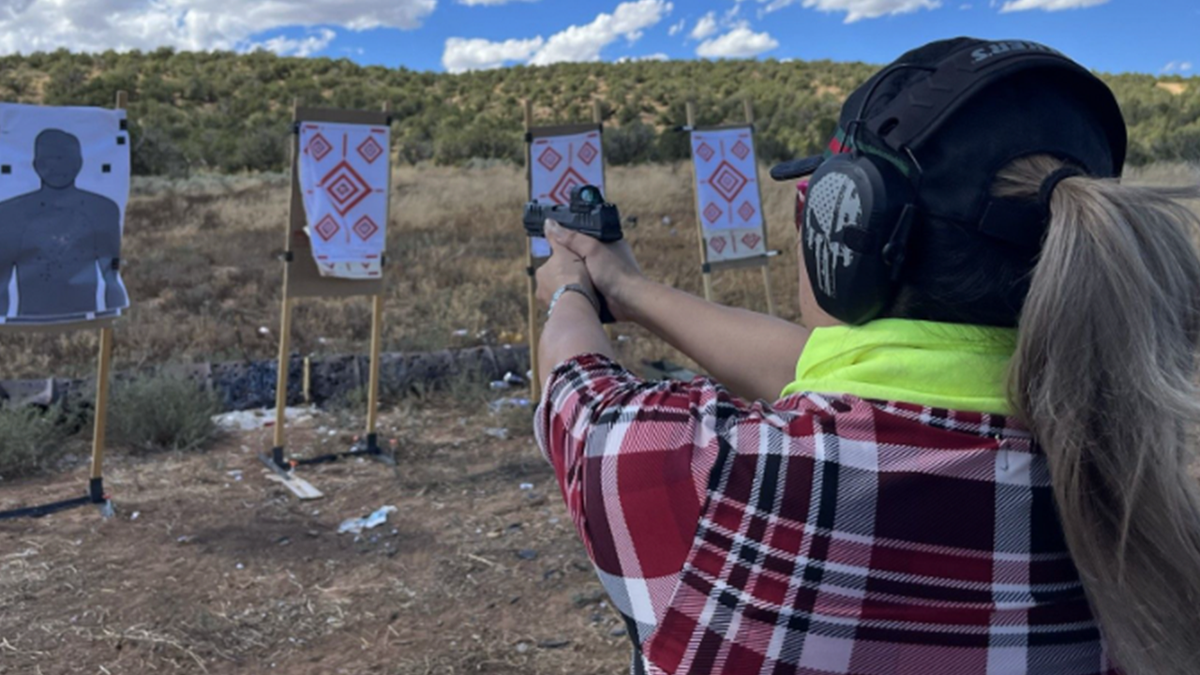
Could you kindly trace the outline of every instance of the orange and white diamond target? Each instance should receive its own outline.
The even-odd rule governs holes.
[[[322,276],[352,279],[374,279],[382,276],[382,257],[385,251],[387,214],[387,186],[389,163],[390,129],[380,126],[303,122],[300,129],[299,176],[314,258]]]
[[[604,160],[600,133],[596,131],[582,134],[542,138],[533,141],[531,156],[532,196],[541,204],[569,204],[571,189],[577,186],[590,184],[598,187],[607,195],[604,183]],[[537,258],[544,258],[550,255],[549,245],[542,239],[534,239],[533,244],[533,255]]]
[[[698,193],[698,207],[708,263],[763,256],[766,251],[757,167],[751,128],[738,128],[712,131],[697,131],[692,133],[692,153]]]

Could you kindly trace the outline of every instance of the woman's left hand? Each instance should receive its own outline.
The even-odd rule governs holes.
[[[594,297],[595,291],[584,260],[552,238],[548,238],[553,254],[537,271],[537,297],[543,306],[548,308],[553,295],[557,290],[569,284],[578,284]]]

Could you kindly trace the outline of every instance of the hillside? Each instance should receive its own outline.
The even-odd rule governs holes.
[[[360,66],[348,60],[284,58],[268,53],[187,53],[164,49],[149,53],[72,54],[65,51],[0,57],[0,100],[61,105],[110,105],[116,89],[129,91],[137,173],[180,175],[201,171],[277,170],[285,166],[290,103],[297,98],[307,105],[374,109],[387,99],[396,107],[398,152],[402,161],[456,164],[475,158],[521,159],[521,99],[535,100],[539,122],[589,120],[592,97],[603,99],[606,111],[608,156],[612,164],[676,160],[686,156],[685,138],[669,130],[684,122],[684,101],[693,97],[700,105],[702,123],[740,120],[742,98],[751,97],[757,109],[761,155],[765,161],[817,151],[828,141],[843,97],[876,68],[862,63],[750,61],[696,61],[563,64],[546,67],[521,67],[454,75]],[[1200,79],[1135,75],[1105,76],[1121,101],[1131,128],[1131,162],[1200,161]]]

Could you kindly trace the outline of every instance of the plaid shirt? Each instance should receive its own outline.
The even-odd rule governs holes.
[[[796,395],[774,404],[744,402],[704,377],[690,382],[646,383],[605,357],[591,355],[573,359],[554,370],[536,420],[537,441],[554,468],[576,528],[614,605],[635,625],[643,669],[652,674],[952,675],[1116,675],[1067,550],[1055,511],[1046,458],[1014,420],[1000,416],[867,401],[851,396]]]

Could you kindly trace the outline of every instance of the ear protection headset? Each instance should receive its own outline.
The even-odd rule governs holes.
[[[1067,69],[1101,83],[1085,69],[1059,53],[1035,43],[974,43],[928,66],[901,62],[883,70],[867,90],[856,118],[845,129],[852,152],[830,156],[812,176],[803,210],[798,214],[807,272],[820,307],[838,320],[855,326],[877,318],[892,300],[899,283],[909,239],[918,215],[917,199],[922,171],[912,151],[944,125],[952,113],[990,84],[1017,71],[1043,66]],[[993,223],[1029,207],[986,197],[982,199],[984,215],[969,226],[983,234],[1037,250],[1044,228],[1034,227],[1015,235],[1007,228]],[[900,92],[869,118],[865,117],[879,87],[898,72],[918,69],[931,74],[902,85]],[[873,149],[863,150],[861,131],[865,126]],[[908,164],[912,178],[899,168]]]

